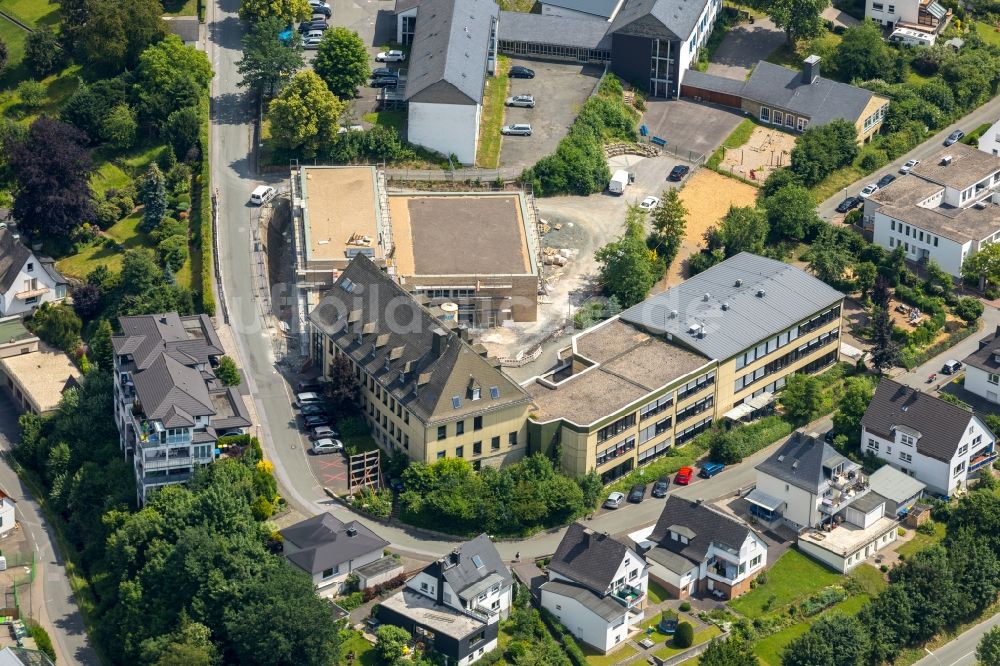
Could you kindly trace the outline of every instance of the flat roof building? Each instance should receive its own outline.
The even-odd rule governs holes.
[[[0,357],[0,368],[5,386],[17,405],[19,411],[35,414],[44,414],[57,409],[63,393],[66,389],[78,386],[82,375],[66,353],[39,344],[37,338],[20,337],[12,346],[18,348],[18,352]],[[30,346],[30,352],[19,351]],[[9,323],[4,328],[12,329]]]

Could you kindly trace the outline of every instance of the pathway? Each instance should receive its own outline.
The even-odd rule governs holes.
[[[731,29],[723,39],[713,55],[707,69],[706,73],[744,81],[758,61],[766,58],[785,42],[785,34],[773,24],[770,18],[762,18],[750,23],[744,23]]]

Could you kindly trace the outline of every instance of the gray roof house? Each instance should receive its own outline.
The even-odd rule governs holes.
[[[886,499],[886,507],[887,513],[898,515],[906,514],[922,496],[926,487],[924,483],[886,464],[868,476],[873,492]]]
[[[0,227],[0,317],[18,314],[26,314],[43,303],[61,301],[67,296],[68,282],[56,269],[54,260],[50,257],[33,252],[23,241],[18,234],[3,223]]]
[[[695,28],[706,6],[700,2],[678,2],[671,0],[628,0],[618,12],[611,24],[609,32],[647,36],[654,36],[676,41],[685,41]]]
[[[600,595],[604,595],[610,590],[617,579],[624,560],[631,557],[641,566],[645,561],[633,548],[603,533],[598,533],[578,523],[573,523],[567,529],[556,551],[552,556],[548,566],[550,572],[583,586]]]

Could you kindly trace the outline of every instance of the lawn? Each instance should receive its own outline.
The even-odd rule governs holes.
[[[157,159],[164,148],[162,145],[136,147],[124,155],[106,154],[100,150],[93,156],[97,168],[91,179],[91,186],[96,194],[102,194],[110,188],[121,188],[127,186],[133,178],[141,176],[148,168],[151,162]]]
[[[497,76],[488,79],[484,96],[479,131],[479,146],[477,156],[477,165],[486,168],[496,168],[498,164],[502,137],[500,130],[504,120],[505,102],[508,90],[509,79],[507,73],[510,67],[510,59],[504,56],[500,56],[497,66]]]
[[[823,588],[841,582],[841,576],[796,550],[791,549],[782,555],[767,573],[768,582],[755,588],[746,594],[728,603],[730,607],[741,614],[752,619],[782,608],[814,594]]]
[[[54,0],[0,0],[0,9],[24,23],[32,27],[41,26],[47,26],[52,27],[59,22],[58,3]]]
[[[353,666],[359,664],[362,666],[377,666],[380,662],[376,653],[373,645],[362,636],[360,632],[355,631],[351,631],[349,638],[342,643],[340,649],[340,657],[337,662],[337,666]],[[348,655],[353,653],[354,660],[349,659]]]
[[[400,136],[404,136],[406,120],[406,113],[398,110],[386,110],[365,114],[361,117],[364,121],[374,125],[395,129]]]
[[[750,138],[756,125],[750,118],[745,118],[723,142],[721,146],[714,152],[707,162],[707,166],[714,169],[718,167],[724,157],[725,149],[730,149],[737,148],[744,145]]]
[[[166,0],[163,2],[164,8],[164,14],[170,16],[195,16],[197,13],[197,0]]]
[[[978,21],[974,23],[976,33],[986,42],[994,46],[1000,46],[1000,30],[992,25]]]
[[[905,557],[911,557],[921,550],[932,545],[939,543],[944,538],[946,529],[944,524],[931,520],[928,524],[932,525],[934,529],[934,535],[924,534],[916,530],[913,538],[898,548],[897,549],[898,554]]]
[[[818,204],[830,197],[843,192],[843,190],[853,183],[866,175],[865,171],[858,167],[851,165],[836,170],[812,188],[814,199]],[[857,194],[856,192],[848,191],[846,196],[851,196]]]
[[[670,598],[669,593],[660,585],[650,580],[648,584],[647,594],[649,599],[650,604],[658,604]]]
[[[704,629],[695,633],[692,647],[705,643],[721,633],[721,630],[716,625],[710,625]],[[683,648],[675,647],[673,643],[673,638],[667,642],[665,647],[655,653],[655,656],[663,659],[667,659],[690,648]]]
[[[609,666],[630,657],[638,652],[638,649],[630,644],[626,643],[606,655],[602,655],[588,648],[584,647],[584,651],[587,656],[587,663],[591,666]]]
[[[28,32],[6,18],[0,18],[0,38],[7,47],[8,51],[8,57],[6,67],[3,75],[0,79],[0,84],[5,89],[13,88],[19,81],[27,78],[27,70],[20,65],[24,55],[24,47]]]

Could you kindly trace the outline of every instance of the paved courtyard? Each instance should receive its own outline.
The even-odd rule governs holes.
[[[745,23],[735,27],[727,34],[713,55],[707,69],[706,73],[744,81],[758,61],[764,59],[785,42],[784,32],[778,29],[769,18],[757,19],[752,23]]]
[[[668,143],[664,153],[668,158],[680,151],[679,156],[690,161],[696,161],[699,156],[707,156],[717,148],[742,120],[742,115],[737,111],[723,107],[681,99],[677,100],[651,99],[647,103],[647,109],[642,120],[653,135],[666,139]]]

